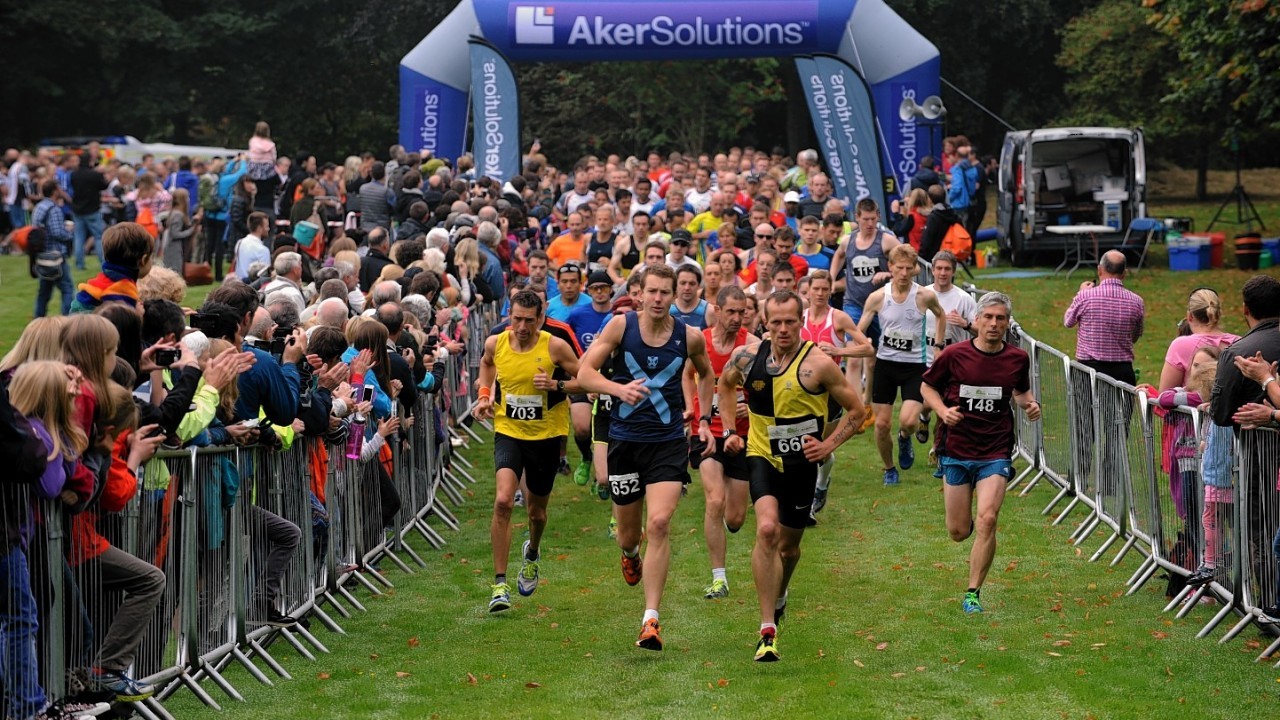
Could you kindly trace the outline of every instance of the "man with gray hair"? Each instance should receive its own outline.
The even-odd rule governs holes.
[[[401,297],[402,291],[401,285],[397,282],[393,281],[384,281],[376,283],[370,295],[370,308],[367,314],[371,314],[374,309],[385,303],[399,303]]]
[[[447,255],[450,244],[450,239],[448,231],[442,228],[437,227],[430,230],[426,235],[425,243],[427,248],[436,248]]]
[[[349,311],[347,306],[340,298],[328,298],[320,302],[315,313],[315,325],[320,326],[331,327],[345,332],[345,327],[349,318]]]
[[[485,298],[485,302],[506,297],[505,288],[504,269],[501,261],[497,253],[497,249],[500,243],[505,241],[501,230],[493,222],[481,222],[476,229],[476,236],[481,254],[485,259],[479,276],[489,287],[494,294],[493,298]]]
[[[338,278],[343,281],[348,290],[347,294],[348,304],[354,313],[360,313],[364,310],[365,299],[359,285],[359,278],[354,266],[350,263],[345,261],[336,261],[334,267],[338,272]]]
[[[300,313],[305,307],[306,303],[302,290],[302,259],[300,254],[295,252],[283,252],[276,256],[273,265],[274,279],[262,288],[263,296],[269,297],[275,294],[281,294],[294,304],[296,312]]]
[[[1015,439],[1015,422],[1012,403],[1016,403],[1033,423],[1040,418],[1040,407],[1031,389],[1030,358],[1026,352],[1004,341],[1011,322],[1011,301],[1004,294],[991,292],[978,299],[973,324],[976,336],[972,341],[953,344],[941,350],[924,376],[920,394],[943,423],[938,437],[939,473],[944,480],[945,519],[949,536],[958,543],[977,533],[970,554],[968,587],[961,607],[966,614],[981,613],[980,590],[994,558],[996,525],[1008,480],[1013,477],[1012,456]],[[977,499],[976,523],[972,509],[975,492]]]

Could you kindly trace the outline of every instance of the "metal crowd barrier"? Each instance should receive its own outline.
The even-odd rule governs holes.
[[[341,635],[340,620],[363,608],[356,594],[359,588],[376,595],[393,586],[378,565],[413,572],[402,556],[425,568],[426,562],[407,542],[415,534],[437,549],[446,543],[432,519],[456,532],[459,520],[437,498],[460,505],[472,480],[458,464],[464,460],[450,445],[448,423],[455,408],[470,409],[463,372],[453,358],[446,385],[460,393],[456,401],[441,393],[421,394],[399,436],[390,438],[391,467],[384,475],[382,459],[364,462],[346,457],[346,445],[327,445],[320,439],[297,437],[289,447],[218,447],[161,452],[142,469],[137,493],[120,514],[69,516],[58,501],[32,502],[24,490],[1,499],[34,509],[38,531],[24,554],[38,613],[37,661],[40,683],[52,700],[84,692],[87,675],[120,602],[120,594],[104,592],[101,566],[72,541],[72,523],[89,523],[109,544],[157,567],[165,576],[164,592],[144,630],[129,675],[161,688],[154,697],[132,706],[145,719],[170,718],[162,703],[184,687],[210,708],[221,709],[210,687],[236,701],[245,699],[226,677],[225,668],[235,662],[264,685],[291,675],[273,655],[284,645],[308,660],[329,650],[308,626],[313,619]],[[284,629],[264,622],[271,610],[303,620]],[[276,597],[267,586],[268,568],[285,567]]]

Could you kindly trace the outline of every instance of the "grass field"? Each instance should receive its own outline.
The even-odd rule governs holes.
[[[840,454],[831,501],[819,527],[808,533],[779,642],[783,662],[760,667],[751,661],[758,618],[749,568],[752,522],[729,541],[730,598],[706,602],[700,593],[711,578],[702,539],[702,490],[696,479],[674,520],[673,563],[662,618],[667,650],[655,655],[632,647],[643,608],[642,594],[620,580],[617,548],[605,535],[609,507],[563,478],[553,498],[541,588],[503,617],[484,612],[492,573],[487,530],[491,501],[491,447],[472,450],[478,482],[458,514],[464,526],[441,552],[418,548],[430,565],[412,576],[390,572],[396,590],[367,601],[368,611],[343,622],[346,637],[317,631],[332,652],[311,663],[279,643],[272,648],[295,679],[268,689],[237,668],[227,674],[249,703],[226,700],[219,716],[182,691],[165,704],[176,717],[379,718],[569,717],[1142,718],[1155,717],[1276,718],[1280,671],[1251,661],[1268,639],[1251,630],[1227,646],[1193,637],[1216,607],[1197,608],[1184,622],[1162,614],[1164,583],[1157,578],[1134,597],[1123,597],[1124,582],[1138,562],[1131,556],[1116,569],[1086,561],[1101,538],[1094,537],[1081,552],[1066,543],[1080,512],[1056,528],[1039,512],[1051,496],[1046,486],[1005,502],[995,566],[983,594],[986,614],[968,618],[960,611],[969,545],[952,543],[945,534],[939,485],[921,461],[896,489],[882,487],[870,437],[854,438]],[[1238,290],[1248,275],[1234,270],[1171,274],[1158,247],[1145,270],[1127,283],[1148,301],[1147,334],[1137,348],[1141,379],[1153,382],[1189,291],[1200,284],[1216,287],[1225,298],[1225,329],[1243,331]],[[1033,335],[1070,353],[1075,332],[1061,328],[1061,316],[1081,280],[986,278],[1000,269],[978,271],[978,285],[1012,294],[1017,318]],[[18,257],[0,257],[0,344],[8,348],[30,317],[34,287]],[[1193,215],[1202,229],[1216,206],[1156,205],[1151,215]],[[1280,202],[1259,203],[1268,222],[1280,217]],[[195,289],[186,304],[197,305],[206,290]]]

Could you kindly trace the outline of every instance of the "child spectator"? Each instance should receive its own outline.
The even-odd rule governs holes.
[[[102,272],[85,283],[81,283],[71,308],[72,313],[89,313],[106,302],[120,302],[136,309],[139,299],[137,282],[150,272],[153,256],[154,240],[142,226],[131,222],[115,224],[103,233],[104,259]]]

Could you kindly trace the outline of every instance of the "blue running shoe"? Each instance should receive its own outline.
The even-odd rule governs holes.
[[[889,486],[895,486],[899,484],[899,476],[897,468],[889,468],[884,471],[883,480],[884,485]]]
[[[984,612],[980,603],[978,594],[975,592],[966,592],[962,605],[964,612],[969,615]]]
[[[908,470],[914,465],[914,448],[910,436],[905,436],[900,433],[898,437],[899,459],[899,465],[903,471]]]

